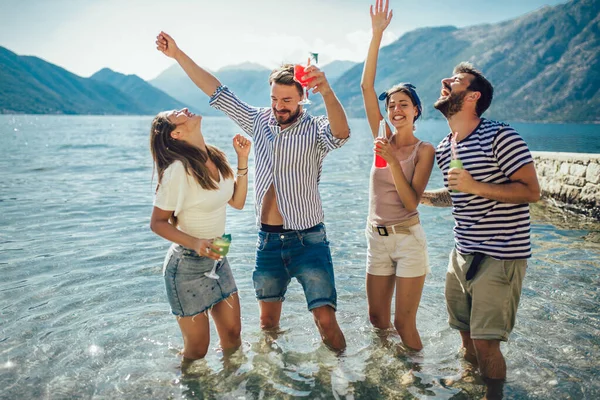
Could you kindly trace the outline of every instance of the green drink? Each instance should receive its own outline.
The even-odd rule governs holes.
[[[213,245],[220,248],[220,250],[213,250],[213,251],[222,256],[224,256],[228,253],[231,242],[231,235],[223,235],[223,237],[218,237],[213,240]]]
[[[462,161],[459,159],[452,159],[450,162],[449,168],[451,168],[464,169]],[[453,189],[452,192],[456,193],[460,192],[460,191]]]
[[[217,249],[212,248],[211,251],[215,252],[223,257],[228,253],[230,247],[231,239],[231,234],[226,234],[221,237],[215,238],[212,243],[213,247],[217,247]],[[215,261],[212,269],[210,272],[206,272],[204,275],[212,279],[219,279],[219,275],[215,273],[220,261],[220,260]]]

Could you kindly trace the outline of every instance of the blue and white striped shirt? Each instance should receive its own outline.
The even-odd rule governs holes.
[[[470,194],[451,191],[455,222],[454,233],[457,250],[462,254],[480,252],[498,259],[522,259],[531,257],[529,205],[505,203]],[[464,167],[476,181],[497,184],[508,183],[512,174],[533,160],[527,145],[516,131],[506,124],[481,118],[480,124],[469,136],[457,143],[457,155]],[[436,159],[444,178],[444,185],[448,188],[447,175],[451,158],[451,133],[439,143],[436,152]]]
[[[285,229],[300,230],[307,229],[324,221],[321,198],[318,190],[323,160],[328,152],[342,146],[349,138],[339,139],[333,136],[327,116],[311,116],[304,109],[294,124],[282,130],[276,121],[271,109],[254,107],[243,102],[225,86],[220,86],[210,100],[210,105],[226,114],[254,139],[255,163],[255,207],[258,225],[259,224],[263,200],[272,183],[276,192],[278,208],[283,218]]]

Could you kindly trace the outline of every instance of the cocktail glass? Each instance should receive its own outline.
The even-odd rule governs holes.
[[[294,65],[294,79],[302,86],[303,90],[303,99],[297,104],[302,105],[307,105],[312,103],[308,98],[308,92],[307,87],[309,80],[305,80],[306,73],[305,70],[305,66],[298,64]]]
[[[212,249],[212,251],[220,255],[221,255],[221,259],[215,261],[213,267],[211,271],[205,273],[205,276],[212,279],[219,279],[219,275],[216,272],[218,266],[222,259],[228,252],[230,247],[231,239],[231,235],[225,234],[224,236],[218,237],[213,240],[213,246],[218,249]]]

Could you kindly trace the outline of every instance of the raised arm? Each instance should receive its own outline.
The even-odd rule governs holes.
[[[383,117],[380,111],[377,94],[374,87],[379,49],[382,39],[384,31],[391,21],[393,14],[391,10],[388,13],[389,4],[389,0],[386,0],[384,8],[383,5],[383,0],[376,0],[375,8],[371,4],[370,12],[372,27],[372,38],[370,43],[366,60],[365,60],[361,82],[361,88],[363,96],[363,100],[368,122],[374,138],[378,135],[379,122]],[[388,132],[390,127],[387,127]]]
[[[237,156],[237,172],[233,195],[229,202],[231,206],[237,209],[241,209],[244,207],[246,199],[248,186],[248,159],[251,146],[251,142],[241,134],[237,134],[233,139],[233,146]]]
[[[161,31],[156,40],[157,49],[169,57],[176,60],[188,76],[194,83],[199,88],[208,96],[212,96],[220,85],[221,87],[221,82],[212,74],[199,66],[179,48],[173,38],[166,33]]]
[[[312,65],[306,68],[307,75],[305,79],[310,80],[307,87],[308,90],[312,89],[312,93],[320,93],[323,98],[332,134],[335,138],[340,139],[348,138],[350,134],[350,130],[344,108],[330,86],[328,81],[324,73],[317,67]]]

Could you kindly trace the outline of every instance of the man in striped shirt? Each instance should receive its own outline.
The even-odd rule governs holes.
[[[241,100],[214,76],[199,66],[184,53],[170,36],[162,32],[157,38],[158,49],[175,59],[195,84],[210,97],[210,105],[222,111],[241,127],[255,141],[255,203],[259,235],[253,281],[260,308],[261,329],[273,329],[279,326],[282,305],[288,285],[293,277],[300,282],[304,290],[308,308],[312,313],[324,343],[334,350],[345,349],[345,339],[336,319],[337,298],[332,260],[323,222],[324,216],[318,187],[324,158],[330,151],[342,146],[349,138],[350,130],[344,110],[329,84],[323,72],[313,65],[306,68],[308,89],[321,94],[328,116],[310,116],[298,103],[302,100],[303,88],[294,78],[293,65],[285,65],[271,73],[269,80],[271,88],[271,108],[262,108],[250,106]]]
[[[529,203],[539,201],[540,190],[532,157],[526,144],[517,132],[507,124],[480,118],[492,102],[493,88],[487,79],[469,63],[461,63],[454,69],[453,76],[442,80],[441,95],[433,106],[445,115],[452,132],[441,141],[436,150],[436,159],[444,177],[444,190],[425,192],[421,202],[427,205],[453,207],[455,248],[451,252],[445,290],[450,326],[460,331],[466,359],[478,365],[487,386],[487,399],[502,398],[503,383],[506,377],[506,365],[500,349],[500,341],[506,341],[513,327],[528,259],[531,255]],[[455,157],[462,161],[462,168],[450,168],[450,162]]]

